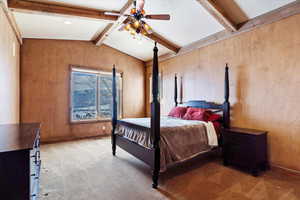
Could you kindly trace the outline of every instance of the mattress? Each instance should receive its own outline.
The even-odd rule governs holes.
[[[212,123],[208,123],[200,121],[188,120],[184,120],[176,118],[166,117],[161,117],[161,125],[160,132],[161,138],[160,142],[161,158],[161,165],[160,167],[161,171],[165,171],[168,167],[176,163],[185,161],[194,157],[202,153],[208,152],[214,147],[218,146],[218,141],[217,136]],[[150,129],[146,129],[142,130],[120,124],[118,124],[116,130],[116,134],[126,138],[144,147],[149,149],[153,148],[153,139],[151,136]],[[126,119],[120,120],[126,122],[134,124],[145,127],[150,128],[150,118],[130,118]]]

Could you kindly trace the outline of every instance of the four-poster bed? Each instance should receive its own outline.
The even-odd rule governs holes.
[[[168,164],[178,161],[183,161],[188,159],[197,152],[197,155],[208,152],[217,148],[217,144],[213,147],[208,145],[212,136],[209,131],[209,124],[204,122],[200,122],[177,119],[164,118],[160,116],[160,104],[158,98],[158,81],[159,77],[158,60],[158,50],[155,43],[152,73],[152,92],[151,115],[150,119],[146,118],[136,119],[127,119],[117,120],[117,113],[116,88],[116,70],[114,66],[113,71],[113,104],[112,127],[112,151],[114,156],[116,153],[116,146],[120,147],[137,158],[141,160],[150,166],[153,172],[152,176],[153,182],[152,187],[157,189],[160,170],[165,170]],[[189,107],[217,110],[223,113],[222,120],[222,125],[226,128],[230,126],[230,114],[229,91],[228,66],[226,64],[225,77],[225,100],[223,104],[219,104],[203,101],[189,101],[183,105]],[[193,143],[193,150],[186,149],[180,152],[180,148],[184,148],[177,143],[182,140]],[[174,96],[175,106],[178,106],[177,97],[177,76],[175,76],[175,92]],[[186,157],[183,159],[174,160],[170,161],[171,156]],[[173,144],[172,148],[165,146],[168,144]],[[197,139],[199,140],[199,144],[194,144]]]

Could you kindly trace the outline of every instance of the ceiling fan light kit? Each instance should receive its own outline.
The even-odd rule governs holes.
[[[170,20],[170,15],[158,14],[160,15],[146,15],[144,8],[145,1],[143,0],[139,0],[138,2],[134,0],[134,6],[135,7],[130,10],[130,15],[126,14],[122,14],[113,12],[108,12],[104,13],[107,15],[120,16],[126,16],[127,18],[126,23],[118,30],[121,31],[125,30],[127,31],[135,38],[136,35],[148,35],[153,33],[152,30],[151,26],[146,23],[143,19],[158,20]]]

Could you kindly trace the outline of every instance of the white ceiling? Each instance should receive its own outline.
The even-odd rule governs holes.
[[[147,0],[145,7],[147,14],[171,14],[171,21],[146,20],[156,32],[172,42],[182,47],[192,43],[215,33],[225,29],[195,0]],[[107,26],[107,21],[69,17],[65,17],[50,15],[33,14],[14,12],[15,17],[24,38],[62,39],[69,40],[91,40],[96,32],[102,31]],[[120,32],[116,29],[104,42],[105,44],[144,61],[150,60],[153,55],[153,42],[143,37],[142,41],[132,38],[127,31]],[[296,0],[233,0],[250,19],[295,1]],[[76,6],[105,10],[111,10],[118,11],[124,6],[127,0],[33,0],[43,2],[51,2]],[[159,56],[171,52],[171,51],[159,45]],[[65,24],[66,20],[72,24]]]
[[[152,27],[158,33],[171,41],[176,44],[180,46],[184,46],[199,40],[220,31],[225,29],[195,0],[187,0],[181,1],[175,0],[151,0],[146,3],[145,8],[146,12],[150,14],[171,14],[171,21],[146,20]]]
[[[293,2],[297,0],[234,0],[237,4],[244,12],[248,17],[250,19],[251,19],[258,16],[268,12],[274,10],[287,4]]]
[[[117,49],[141,60],[146,61],[150,60],[153,56],[153,52],[154,42],[151,40],[144,37],[141,38],[141,40],[136,38],[137,39],[133,39],[133,38],[130,34],[126,32],[114,31],[104,42],[105,44],[109,46]],[[158,53],[159,55],[163,55],[167,53],[170,53],[171,51],[164,47],[160,45],[158,45],[159,52]]]
[[[22,37],[27,38],[39,38],[54,39],[77,40],[90,40],[98,30],[104,29],[107,24],[106,22],[102,21],[91,20],[66,17],[62,17],[34,14],[22,13],[14,12],[15,17],[18,25],[21,31]],[[65,22],[71,22],[71,24],[65,24]]]

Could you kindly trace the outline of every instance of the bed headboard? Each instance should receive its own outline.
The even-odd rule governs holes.
[[[213,102],[209,102],[202,100],[194,100],[181,104],[187,107],[202,108],[206,109],[221,110],[223,109],[223,104],[218,104]]]
[[[226,64],[225,71],[224,91],[224,99],[225,99],[223,104],[218,104],[213,102],[209,102],[202,100],[192,100],[182,104],[184,106],[198,108],[210,109],[215,110],[222,112],[223,116],[222,123],[223,121],[223,125],[225,128],[229,128],[230,126],[230,111],[229,92],[229,71],[228,64]],[[177,77],[175,74],[175,91],[177,91]],[[177,105],[177,92],[175,92],[175,96],[174,97],[175,101],[175,105]]]

